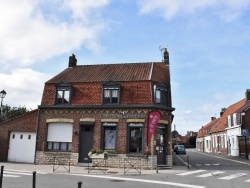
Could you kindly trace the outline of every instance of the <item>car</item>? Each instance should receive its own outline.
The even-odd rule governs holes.
[[[186,151],[185,146],[181,145],[178,145],[175,149],[175,153],[178,154],[186,154]]]
[[[182,145],[176,144],[178,145],[174,145],[173,149],[174,153],[178,147],[179,146],[184,146]]]

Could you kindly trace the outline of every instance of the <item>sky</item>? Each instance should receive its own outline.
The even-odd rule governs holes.
[[[45,82],[67,68],[69,56],[74,53],[76,56],[78,65],[146,62],[158,62],[162,60],[161,49],[167,47],[170,57],[170,69],[172,93],[172,104],[175,109],[172,128],[176,127],[179,134],[184,135],[189,131],[197,131],[202,126],[210,122],[212,116],[219,117],[221,109],[230,105],[244,98],[246,89],[250,89],[250,29],[250,0],[20,0],[0,0],[0,91],[5,90],[7,94],[2,103],[13,107],[24,106],[30,109],[35,109],[40,105]]]

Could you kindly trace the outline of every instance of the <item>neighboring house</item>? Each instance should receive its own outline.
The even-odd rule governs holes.
[[[245,103],[245,99],[243,99],[231,105],[227,108],[222,108],[220,115],[221,115],[220,119],[220,123],[216,126],[214,126],[211,130],[211,139],[213,144],[212,145],[212,152],[214,153],[218,153],[227,154],[230,147],[235,147],[236,141],[235,139],[231,140],[228,140],[227,137],[226,127],[227,127],[228,116],[232,114],[238,109]]]
[[[248,89],[247,88],[245,95],[246,102],[245,102],[243,106],[238,109],[233,115],[229,116],[228,117],[228,126],[227,131],[228,139],[233,139],[233,138],[237,140],[237,143],[234,149],[233,146],[228,152],[230,155],[235,156],[239,156],[250,159],[250,138],[249,134],[250,128],[250,90]]]
[[[124,167],[124,160],[130,158],[142,160],[142,167],[155,167],[157,163],[172,166],[171,129],[171,125],[173,117],[172,112],[175,109],[172,107],[171,96],[170,75],[168,53],[165,49],[163,62],[136,63],[116,64],[84,65],[77,65],[77,61],[74,55],[70,56],[69,61],[69,67],[45,83],[41,105],[38,108],[37,144],[36,153],[36,164],[52,164],[55,156],[60,157],[65,160],[70,159],[72,165],[76,165],[79,163],[88,163],[92,161],[88,156],[88,152],[93,148],[107,150],[109,156],[107,164],[111,167]],[[156,125],[156,129],[154,133],[154,125]]]
[[[197,139],[197,151],[208,152],[219,153],[226,154],[234,156],[242,156],[248,158],[250,151],[250,139],[249,135],[250,125],[250,94],[250,90],[247,90],[245,98],[231,105],[227,108],[222,108],[220,114],[220,118],[214,120],[201,128],[199,131]]]
[[[34,110],[29,112],[28,112],[20,116],[9,120],[0,124],[0,161],[17,162],[35,163],[34,162],[35,156],[36,134],[37,114],[38,110]]]
[[[197,138],[196,141],[196,147],[197,151],[205,152],[210,153],[212,149],[212,144],[210,132],[211,132],[212,127],[217,126],[221,118],[211,117],[211,122],[210,122],[206,125],[201,128],[198,132]]]

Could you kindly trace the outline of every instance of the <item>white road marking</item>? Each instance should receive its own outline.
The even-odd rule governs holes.
[[[238,174],[234,174],[220,178],[219,179],[225,180],[229,180],[243,176],[248,175],[244,173],[236,173]]]
[[[70,174],[73,175],[87,177],[99,178],[110,179],[120,180],[131,181],[147,183],[158,184],[167,185],[171,185],[180,187],[193,188],[206,188],[206,186],[202,186],[196,185],[186,184],[171,182],[158,181],[152,180],[138,179],[128,178],[116,177],[106,176],[90,175],[84,175],[74,174]]]
[[[179,174],[176,175],[181,175],[181,176],[193,174],[203,172],[207,170],[194,170],[196,171],[191,171]]]
[[[3,170],[6,171],[13,172],[17,172],[28,173],[33,174],[34,171],[18,170],[6,169]],[[36,171],[37,174],[46,174],[48,173],[44,173],[42,172]]]
[[[19,172],[14,172],[4,171],[4,174],[12,174],[25,175],[33,175],[31,173],[27,173]]]
[[[15,178],[20,177],[22,176],[10,175],[3,174],[3,177],[8,177]]]
[[[250,182],[250,178],[249,180],[244,181],[246,182]]]
[[[219,174],[226,173],[222,171],[217,171],[215,172],[209,173],[197,176],[195,177],[206,177],[215,176]]]

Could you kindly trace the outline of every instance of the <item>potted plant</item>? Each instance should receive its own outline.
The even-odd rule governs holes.
[[[108,155],[106,151],[105,150],[97,149],[94,148],[90,150],[88,154],[89,157],[95,159],[107,159]]]

